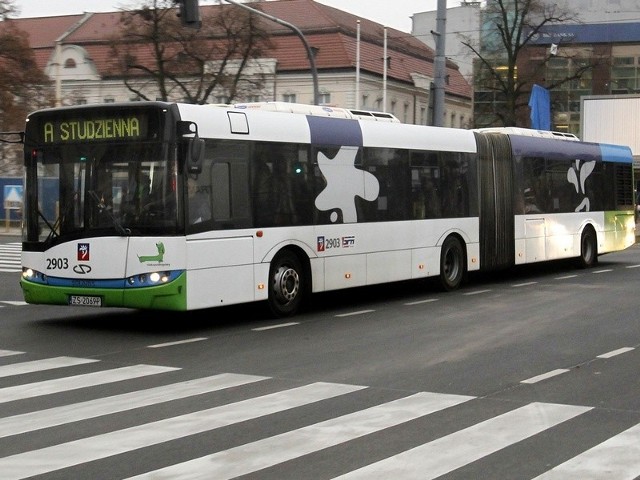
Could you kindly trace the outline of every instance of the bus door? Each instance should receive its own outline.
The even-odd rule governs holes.
[[[254,256],[254,246],[253,231],[248,229],[251,225],[249,186],[249,143],[229,140],[207,140],[205,142],[205,152],[201,171],[197,173],[186,173],[185,203],[187,242],[187,269],[189,273],[188,304],[190,308],[253,301],[255,292],[253,270]]]

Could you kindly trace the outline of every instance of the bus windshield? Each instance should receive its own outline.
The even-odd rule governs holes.
[[[56,145],[35,150],[33,154],[37,179],[37,209],[31,209],[27,214],[27,222],[38,223],[38,238],[27,238],[31,241],[52,241],[59,237],[74,235],[96,235],[113,234],[118,235],[147,234],[161,230],[166,233],[177,227],[175,165],[169,165],[166,160],[166,152],[162,144],[137,142],[117,144],[82,144]]]

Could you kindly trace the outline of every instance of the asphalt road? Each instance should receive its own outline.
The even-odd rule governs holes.
[[[602,258],[596,268],[580,270],[568,262],[557,262],[488,275],[473,275],[460,291],[442,294],[429,282],[405,283],[318,295],[311,309],[294,318],[277,321],[267,318],[261,305],[222,308],[184,314],[22,305],[16,273],[0,272],[0,477],[58,479],[183,478],[308,479],[355,478],[534,479],[619,479],[640,477],[640,324],[638,320],[640,277],[640,245]]]

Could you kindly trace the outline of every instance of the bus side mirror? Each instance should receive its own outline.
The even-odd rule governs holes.
[[[205,141],[197,136],[188,140],[187,155],[187,167],[188,173],[195,174],[200,174],[202,171],[202,166],[204,158],[205,148]]]
[[[185,121],[177,121],[177,135],[182,138],[183,144],[184,160],[187,173],[198,174],[202,172],[202,167],[205,151],[205,143],[203,139],[199,138],[197,125],[195,122]]]

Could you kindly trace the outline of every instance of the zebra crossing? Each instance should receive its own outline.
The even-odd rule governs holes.
[[[11,242],[9,243],[0,244],[0,272],[12,273],[17,272],[21,272],[21,242]]]
[[[73,469],[91,467],[91,478],[113,478],[113,465],[122,462],[122,456],[172,443],[171,449],[186,452],[175,460],[154,455],[154,467],[119,466],[125,479],[229,479],[252,474],[259,478],[269,468],[284,468],[285,462],[311,458],[320,453],[366,440],[366,454],[370,448],[379,451],[372,459],[343,466],[338,474],[317,474],[318,478],[353,479],[434,479],[541,434],[589,414],[594,407],[538,402],[508,405],[504,411],[472,424],[453,425],[448,433],[380,455],[386,444],[384,435],[392,430],[397,438],[416,421],[428,427],[431,419],[443,414],[449,423],[458,421],[460,410],[483,400],[474,396],[431,392],[394,392],[395,398],[386,398],[368,386],[323,382],[299,384],[265,376],[230,373],[183,379],[179,368],[145,364],[115,367],[91,358],[60,357],[31,359],[26,352],[0,350],[0,474],[3,480],[22,479],[34,476],[61,478],[88,478]],[[544,462],[549,467],[535,480],[578,479],[632,479],[640,475],[640,423],[556,465]],[[191,458],[187,441],[231,428],[245,429],[244,441],[217,449],[214,435],[210,442],[199,441],[198,453]],[[299,416],[292,429],[258,436],[249,425],[280,415]],[[310,416],[298,412],[321,408],[328,401],[341,407]],[[81,392],[83,401],[68,400],[72,391]],[[309,478],[289,470],[285,478]],[[112,387],[109,395],[100,395],[108,384]],[[190,408],[181,408],[178,402],[187,402]]]

